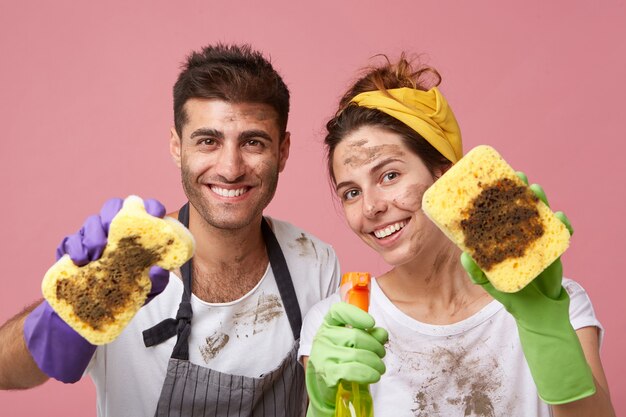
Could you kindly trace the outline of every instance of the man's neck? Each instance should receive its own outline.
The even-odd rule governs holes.
[[[268,264],[268,258],[264,240],[261,231],[261,217],[241,228],[235,229],[222,229],[211,226],[190,206],[190,220],[189,228],[196,241],[196,250],[193,260],[193,293],[202,300],[209,302],[229,302],[240,298],[254,288],[264,275]]]

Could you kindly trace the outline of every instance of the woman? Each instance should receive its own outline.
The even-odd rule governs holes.
[[[307,385],[310,399],[309,416],[333,416],[337,382],[343,379],[371,385],[376,416],[535,416],[614,415],[599,354],[602,331],[586,293],[576,282],[563,278],[559,259],[522,291],[512,294],[500,293],[491,286],[471,258],[462,252],[421,212],[421,196],[462,154],[460,131],[453,114],[437,87],[442,79],[434,69],[426,67],[414,68],[403,54],[399,62],[372,69],[343,95],[336,116],[327,123],[326,142],[330,174],[349,226],[366,244],[379,253],[392,269],[373,280],[369,314],[341,302],[337,294],[315,306],[305,319],[299,353],[305,363]],[[540,187],[531,187],[545,201]]]

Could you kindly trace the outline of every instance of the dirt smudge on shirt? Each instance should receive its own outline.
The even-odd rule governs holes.
[[[293,249],[297,249],[299,251],[298,255],[301,257],[314,256],[316,260],[320,258],[318,254],[317,249],[314,243],[305,233],[301,233],[300,237],[296,238],[294,243],[289,243],[288,246]]]
[[[496,411],[494,407],[501,399],[498,393],[501,386],[503,376],[497,367],[493,367],[493,360],[477,350],[467,351],[464,346],[456,346],[448,347],[436,346],[423,350],[408,351],[404,348],[390,343],[388,348],[390,356],[397,356],[398,360],[389,366],[387,372],[408,375],[414,380],[415,391],[411,394],[412,402],[411,413],[417,417],[430,417],[438,415],[444,409],[448,409],[451,404],[458,411],[458,415],[480,417],[496,417]]]
[[[283,306],[279,295],[275,294],[269,294],[261,293],[258,298],[256,305],[245,309],[237,313],[233,317],[233,324],[244,327],[252,330],[252,334],[256,334],[262,332],[267,327],[268,323],[278,318],[284,314]]]
[[[205,344],[199,347],[204,362],[208,364],[210,360],[216,357],[227,344],[229,340],[229,336],[226,334],[217,331],[205,339]]]

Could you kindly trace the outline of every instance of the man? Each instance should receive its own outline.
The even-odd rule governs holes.
[[[98,390],[98,416],[209,415],[253,415],[286,416],[304,415],[306,402],[303,372],[296,356],[302,315],[316,302],[331,294],[338,287],[339,271],[335,254],[328,245],[287,223],[263,216],[263,211],[272,199],[289,154],[290,136],[286,130],[289,105],[289,92],[282,79],[263,56],[249,47],[216,45],[190,55],[174,87],[174,107],[175,125],[171,130],[170,151],[181,172],[183,187],[189,203],[173,214],[189,227],[196,241],[196,252],[191,262],[169,277],[169,283],[163,292],[141,309],[117,340],[95,349],[83,340],[65,342],[66,347],[79,346],[72,355],[65,354],[50,367],[62,370],[47,372],[60,379],[66,378],[69,367],[78,378],[86,366]],[[0,341],[14,341],[0,350],[0,388],[28,388],[44,382],[47,378],[33,344],[39,333],[48,332],[37,312],[43,304],[27,317],[28,311],[10,320],[0,331]],[[65,243],[60,252],[72,252]],[[85,365],[81,365],[78,356],[86,356]],[[50,351],[51,340],[46,340],[45,350]],[[26,344],[21,336],[23,330],[26,336]]]

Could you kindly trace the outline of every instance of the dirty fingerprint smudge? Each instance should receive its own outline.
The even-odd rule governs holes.
[[[199,348],[204,361],[207,363],[212,359],[216,357],[226,345],[229,341],[229,337],[227,334],[216,332],[205,339],[205,344]]]
[[[316,259],[318,259],[318,254],[315,245],[312,240],[303,233],[300,234],[302,235],[295,240],[300,251],[299,255],[301,257],[310,255],[311,253],[309,246],[311,247],[315,255]]]
[[[426,393],[422,391],[418,391],[413,400],[414,409],[412,407],[411,411],[415,417],[432,417],[436,415],[440,415],[439,410],[439,405],[435,402],[430,402],[429,404],[429,399],[432,399]]]
[[[464,398],[463,402],[465,407],[464,414],[466,416],[495,417],[495,411],[492,403],[489,397],[485,393],[476,391],[472,391],[472,393]]]
[[[267,295],[263,293],[259,295],[256,306],[244,310],[234,315],[234,323],[246,327],[252,327],[252,334],[256,334],[261,332],[266,329],[268,323],[278,318],[285,313],[279,295],[275,294],[271,294]]]
[[[488,363],[492,364],[493,360],[481,360],[461,346],[454,348],[436,347],[424,355],[422,361],[427,361],[431,373],[430,377],[426,376],[416,385],[416,390],[413,395],[413,404],[411,411],[417,417],[431,417],[439,414],[441,408],[451,411],[450,407],[459,415],[479,417],[495,417],[498,413],[493,405],[499,403],[498,389],[501,385],[501,376],[496,368],[484,366]]]
[[[344,166],[349,166],[353,168],[363,166],[373,162],[380,157],[382,152],[388,152],[390,157],[391,156],[399,157],[404,155],[404,153],[399,145],[379,145],[366,147],[355,144],[351,144],[350,147],[353,153],[349,156],[345,158],[343,162]]]
[[[268,294],[270,295],[260,294],[255,312],[255,316],[253,324],[254,329],[253,334],[256,334],[264,330],[266,326],[262,326],[259,330],[258,325],[262,325],[270,322],[283,314],[283,306],[279,297],[275,294]]]
[[[414,414],[418,416],[422,415],[425,411],[427,407],[427,398],[425,393],[420,391],[415,395],[414,400],[414,405],[415,407],[411,410]]]

